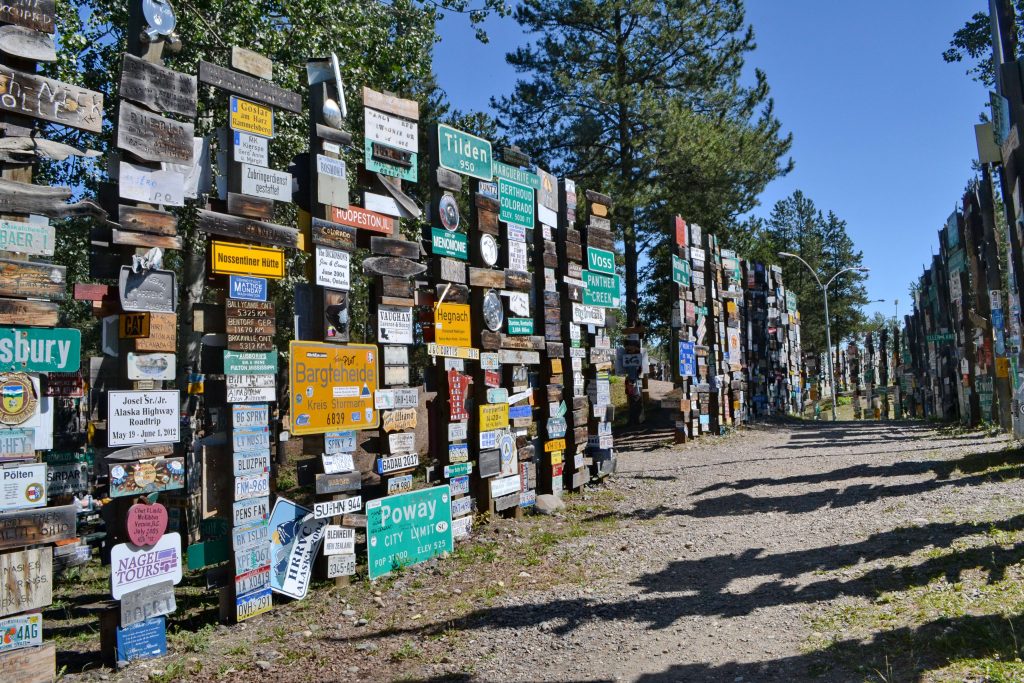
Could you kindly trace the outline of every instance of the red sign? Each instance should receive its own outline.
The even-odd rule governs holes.
[[[552,476],[555,478],[563,476],[564,467],[564,463],[559,463],[552,466]]]
[[[389,235],[393,233],[395,219],[391,217],[358,207],[352,206],[344,209],[331,206],[331,220],[344,225]]]
[[[79,372],[63,373],[56,372],[47,374],[44,395],[49,397],[80,398],[84,396],[84,386],[82,374]]]
[[[468,375],[461,374],[456,369],[452,368],[448,372],[450,416],[450,421],[460,421],[469,419],[469,415],[466,409],[465,403],[471,379]]]
[[[129,508],[127,519],[127,533],[132,543],[138,546],[151,546],[157,543],[163,536],[167,528],[168,520],[168,513],[165,507],[157,502],[153,504],[136,504]]]
[[[485,370],[485,377],[484,377],[486,386],[496,388],[500,387],[501,381],[501,377],[499,372],[490,370]]]
[[[681,246],[686,246],[687,242],[687,227],[685,221],[679,216],[675,216],[675,239],[677,244]]]

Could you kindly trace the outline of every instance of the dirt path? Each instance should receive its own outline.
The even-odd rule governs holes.
[[[565,518],[495,523],[477,530],[478,540],[449,560],[415,569],[381,586],[345,589],[302,606],[277,610],[259,623],[218,632],[207,655],[193,656],[184,665],[194,679],[272,680],[687,681],[864,681],[866,662],[885,654],[857,642],[862,661],[842,661],[809,647],[812,619],[852,596],[875,596],[880,582],[903,579],[889,563],[934,544],[947,544],[955,537],[959,512],[998,519],[1017,509],[1024,489],[1019,479],[998,482],[980,473],[1006,446],[1005,438],[940,434],[920,423],[806,423],[747,430],[718,440],[705,439],[676,450],[667,447],[667,433],[619,435],[620,471],[607,486],[571,504]],[[261,647],[241,648],[256,633],[277,635]]]

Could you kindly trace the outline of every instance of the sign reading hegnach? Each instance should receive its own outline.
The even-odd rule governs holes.
[[[379,415],[374,406],[374,393],[377,389],[378,359],[377,346],[351,344],[343,346],[328,343],[292,341],[290,345],[289,373],[292,432],[297,435],[313,434],[352,429],[371,429],[379,426]]]
[[[609,274],[615,274],[615,258],[612,252],[592,247],[587,247],[587,266],[589,270]]]
[[[489,141],[458,130],[440,123],[437,128],[437,141],[439,149],[439,166],[466,175],[489,181],[493,180],[492,157],[492,147]]]
[[[673,281],[683,286],[687,287],[691,285],[691,269],[689,261],[673,254],[672,257],[672,277]]]
[[[74,372],[80,369],[81,343],[81,333],[78,329],[62,328],[22,328],[0,327],[0,370],[7,371],[34,372]]]
[[[459,304],[443,302],[436,307],[434,314],[434,328],[435,342],[439,344],[461,347],[471,347],[470,305],[466,304]]]
[[[432,253],[445,256],[449,256],[464,260],[468,260],[468,239],[465,234],[436,228],[432,228]]]
[[[452,551],[453,545],[451,529],[451,506],[449,486],[445,485],[389,496],[366,503],[367,525],[368,571],[371,580],[389,573],[398,567],[416,564]]]
[[[612,308],[618,307],[620,303],[621,282],[618,275],[609,275],[588,270],[583,272],[584,280],[586,287],[583,291],[583,301],[584,305]]]
[[[268,293],[268,282],[266,278],[237,275],[231,275],[229,278],[229,298],[241,300],[258,301],[267,301]]]
[[[498,182],[499,196],[499,220],[527,228],[533,228],[535,211],[534,202],[534,192],[533,188],[511,181],[500,178]]]

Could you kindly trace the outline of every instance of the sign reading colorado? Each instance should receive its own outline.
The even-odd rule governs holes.
[[[368,572],[371,580],[389,573],[398,567],[420,563],[452,550],[451,505],[449,486],[445,485],[390,496],[366,502],[367,524]]]
[[[319,342],[291,341],[290,346],[290,411],[292,418],[292,433],[298,435],[323,433],[344,430],[378,428],[379,416],[374,407],[374,394],[377,387],[378,365],[378,350],[376,345],[339,345]]]

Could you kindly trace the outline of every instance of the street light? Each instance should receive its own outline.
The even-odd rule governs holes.
[[[832,350],[830,330],[828,300],[827,289],[836,278],[843,273],[852,271],[859,272],[869,272],[869,268],[863,266],[846,268],[837,272],[824,284],[810,265],[798,255],[787,252],[778,252],[778,256],[788,258],[794,258],[801,262],[812,274],[823,293],[824,302],[825,324],[828,350],[827,350],[829,382],[831,392],[833,421],[837,420],[836,412],[837,402],[832,356]]]

